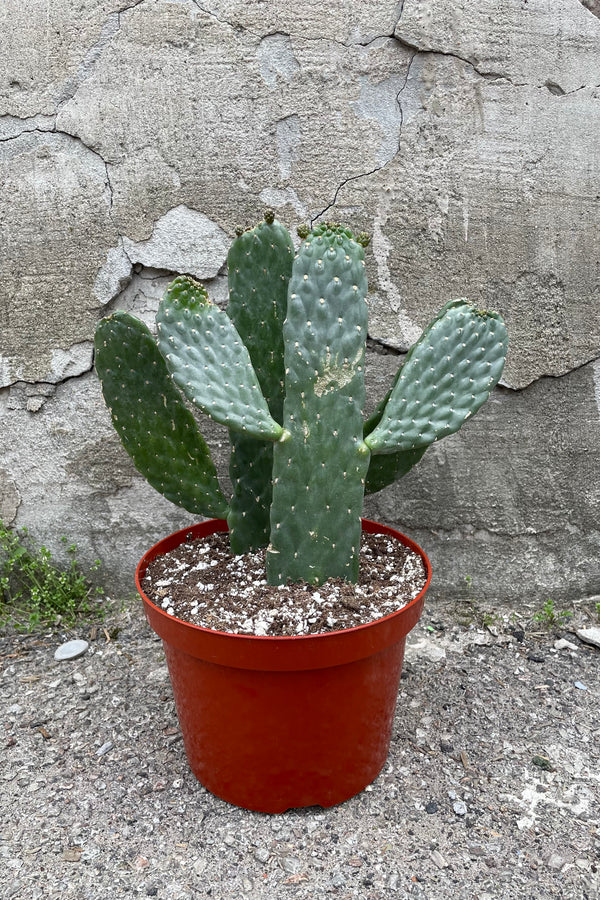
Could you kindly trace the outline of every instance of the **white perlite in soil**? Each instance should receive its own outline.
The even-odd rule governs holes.
[[[317,587],[305,583],[271,586],[266,583],[264,550],[241,556],[231,555],[227,533],[216,533],[205,538],[193,540],[154,560],[149,566],[143,582],[144,591],[150,600],[170,615],[196,625],[227,633],[274,636],[315,634],[354,627],[388,615],[404,606],[419,594],[426,581],[425,567],[420,556],[389,536],[362,533],[359,584],[353,585],[339,579],[332,579]]]

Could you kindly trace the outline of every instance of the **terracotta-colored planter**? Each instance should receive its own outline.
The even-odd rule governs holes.
[[[150,626],[162,638],[188,761],[196,778],[216,796],[246,809],[275,813],[294,807],[334,805],[353,796],[375,779],[387,759],[406,636],[419,620],[432,570],[424,551],[397,530],[363,519],[363,531],[391,535],[422,557],[428,578],[420,594],[405,607],[377,621],[341,631],[307,636],[265,637],[227,634],[192,625],[168,615],[146,597],[140,584],[150,561],[188,540],[228,529],[225,520],[214,519],[174,533],[153,546],[144,556],[136,569],[136,582]]]

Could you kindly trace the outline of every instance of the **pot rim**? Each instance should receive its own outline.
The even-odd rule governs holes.
[[[223,528],[216,528],[205,535],[228,530],[226,519],[208,519],[187,528],[181,529],[159,540],[146,552],[138,564],[135,575],[136,588],[144,600],[148,604],[165,619],[178,621],[193,629],[213,635],[221,635],[254,641],[294,641],[319,638],[359,631],[394,617],[418,603],[429,587],[432,575],[431,563],[422,548],[405,535],[393,528],[361,517],[362,529],[366,533],[381,533],[403,538],[400,542],[419,555],[424,563],[427,576],[424,586],[415,598],[392,612],[371,621],[347,628],[317,633],[298,635],[249,635],[212,629],[189,622],[170,615],[151,601],[145,593],[141,585],[141,581],[145,574],[149,563],[164,553],[156,552],[163,542],[182,536],[189,536],[201,526],[205,526],[210,523],[223,524]],[[192,541],[182,540],[172,544],[172,548]],[[196,539],[195,534],[192,540]]]
[[[145,553],[136,567],[135,580],[137,589],[142,599],[147,620],[155,632],[166,642],[193,656],[217,663],[243,668],[257,668],[283,670],[337,665],[371,655],[403,639],[414,626],[420,617],[432,574],[431,564],[426,554],[415,542],[395,529],[367,519],[361,519],[362,530],[368,533],[387,534],[420,555],[425,567],[426,581],[418,595],[408,603],[383,617],[345,629],[304,635],[250,635],[221,631],[194,624],[170,615],[151,601],[144,592],[141,582],[151,561],[190,539],[221,531],[229,531],[225,519],[210,519],[170,534],[158,541]]]

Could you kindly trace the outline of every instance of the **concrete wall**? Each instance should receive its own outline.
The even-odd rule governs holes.
[[[118,306],[150,317],[170,275],[185,271],[207,280],[214,296],[225,299],[224,258],[236,225],[253,224],[268,204],[289,227],[325,216],[371,232],[369,380],[372,398],[380,396],[419,330],[448,298],[465,296],[505,314],[512,341],[503,383],[480,414],[457,435],[433,446],[410,476],[367,503],[368,514],[403,527],[426,547],[435,565],[437,596],[463,593],[465,576],[470,576],[477,596],[492,600],[569,599],[600,592],[600,253],[600,19],[596,0],[371,0],[367,3],[275,0],[50,0],[40,5],[3,0],[0,17],[0,515],[57,549],[62,532],[78,541],[86,559],[102,557],[107,582],[129,590],[135,560],[154,539],[191,519],[154,493],[136,473],[112,431],[94,372],[92,340],[97,319]],[[222,466],[228,443],[221,430],[207,429]]]

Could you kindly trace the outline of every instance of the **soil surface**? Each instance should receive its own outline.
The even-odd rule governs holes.
[[[155,559],[149,566],[143,581],[144,591],[150,600],[174,617],[215,630],[235,633],[273,636],[315,634],[348,628],[369,622],[394,612],[415,598],[426,584],[426,573],[421,557],[398,541],[382,534],[363,533],[360,550],[360,578],[356,586],[339,579],[331,579],[317,587],[304,582],[274,587],[266,583],[265,550],[240,556],[230,554],[228,534],[216,533],[206,537],[190,541]]]
[[[99,628],[0,636],[0,843],[2,900],[105,900],[109,898],[155,897],[159,900],[404,900],[417,897],[426,900],[594,900],[600,897],[600,651],[576,638],[575,628],[598,623],[593,603],[582,602],[567,625],[556,631],[532,620],[533,609],[501,614],[469,602],[441,607],[430,595],[421,622],[409,636],[389,758],[380,776],[360,795],[332,809],[308,808],[273,816],[240,810],[206,792],[187,768],[161,643],[146,626],[139,601]],[[74,661],[54,661],[56,646],[75,637],[89,641],[87,653]]]

